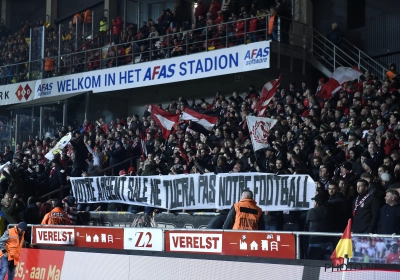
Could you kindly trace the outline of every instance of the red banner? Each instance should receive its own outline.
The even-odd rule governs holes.
[[[36,249],[27,249],[23,248],[21,254],[20,259],[15,271],[15,279],[60,279],[64,258],[65,252],[63,251],[46,250]]]
[[[280,234],[264,232],[222,231],[216,232],[210,231],[165,231],[165,251],[170,252],[206,253],[211,254],[217,254],[237,256],[249,256],[271,258],[282,258],[295,259],[295,237],[291,234]]]
[[[104,227],[75,227],[75,247],[98,248],[124,249],[124,228]]]
[[[223,231],[223,255],[245,256],[249,256],[271,258],[278,258],[295,259],[295,237],[293,234],[289,234],[254,232],[249,231],[245,232],[237,231]]]
[[[85,227],[41,226],[34,226],[33,235],[33,243],[39,244],[60,245],[72,245],[77,247],[96,248],[101,248],[124,249],[124,228],[104,227]]]

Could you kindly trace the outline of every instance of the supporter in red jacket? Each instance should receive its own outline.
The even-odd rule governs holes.
[[[201,16],[205,17],[207,9],[205,5],[202,1],[203,0],[197,0],[197,7],[195,8],[195,12],[194,16],[195,14],[196,22],[197,22],[199,18],[199,16]]]
[[[256,42],[256,33],[259,21],[255,14],[251,14],[251,19],[249,23],[249,33],[248,35],[250,42]]]
[[[210,3],[209,11],[214,19],[215,18],[218,16],[218,11],[222,10],[221,9],[221,7],[220,3],[215,0],[212,0],[211,5]]]
[[[123,22],[120,16],[117,16],[117,20],[112,19],[113,27],[113,38],[114,44],[119,44],[120,41],[122,28]]]

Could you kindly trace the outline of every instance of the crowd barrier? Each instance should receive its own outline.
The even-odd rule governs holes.
[[[199,229],[170,229],[150,227],[110,227],[76,226],[31,225],[31,239],[33,243],[45,246],[69,246],[81,248],[127,250],[185,253],[230,256],[241,256],[263,258],[288,259],[302,259],[302,253],[305,238],[312,235],[329,236],[339,239],[341,233],[302,232],[268,231],[211,230]],[[395,261],[393,262],[386,259],[392,251],[392,244],[398,244],[400,236],[392,235],[360,234],[352,234],[354,255],[350,262],[355,262],[389,264],[399,264]]]
[[[126,251],[126,254],[118,254],[108,253],[37,249],[22,249],[20,260],[16,268],[15,279],[47,279],[51,280],[66,279],[94,280],[103,279],[166,279],[176,280],[185,279],[236,279],[241,273],[246,275],[246,278],[259,279],[260,275],[269,279],[305,279],[338,280],[344,277],[348,280],[365,279],[400,279],[400,273],[395,270],[385,270],[385,266],[368,268],[366,265],[350,266],[345,270],[335,269],[328,263],[316,261],[310,262],[302,260],[273,262],[266,259],[250,259],[243,257],[231,258],[224,256],[208,256],[190,255],[175,257],[167,253],[141,254],[136,252]]]

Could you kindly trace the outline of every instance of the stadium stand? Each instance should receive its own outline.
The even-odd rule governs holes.
[[[398,205],[400,173],[400,81],[394,64],[384,80],[366,71],[358,80],[350,82],[328,99],[318,97],[318,89],[324,83],[323,79],[310,86],[302,81],[291,82],[289,87],[280,86],[273,98],[265,115],[278,121],[268,137],[269,149],[254,151],[246,124],[246,117],[256,115],[260,94],[253,85],[246,93],[218,94],[211,100],[196,100],[188,96],[183,96],[164,107],[160,104],[156,107],[171,113],[181,113],[186,107],[209,116],[218,117],[218,122],[208,135],[198,131],[186,121],[179,122],[168,138],[162,138],[162,131],[147,109],[143,115],[123,116],[107,121],[102,118],[86,120],[78,128],[70,125],[60,127],[58,133],[42,139],[34,138],[17,144],[15,153],[7,146],[1,157],[1,164],[11,163],[1,177],[2,210],[10,223],[18,223],[35,203],[39,203],[42,217],[54,207],[55,201],[28,201],[28,197],[39,197],[68,185],[69,177],[115,175],[145,176],[149,175],[264,172],[278,175],[289,174],[308,174],[316,183],[316,193],[324,199],[320,203],[336,209],[330,231],[343,232],[348,218],[354,216],[358,221],[354,226],[354,232],[365,233],[400,234],[400,212],[386,206]],[[52,27],[46,29],[46,60],[43,68],[47,77],[70,74],[162,59],[227,47],[269,39],[277,40],[275,14],[285,16],[289,15],[282,5],[265,12],[253,5],[231,14],[213,8],[207,13],[199,13],[196,24],[181,22],[177,11],[164,10],[156,22],[150,19],[136,30],[131,26],[120,32],[120,23],[113,22],[113,43],[108,32],[106,40],[90,40],[76,51],[72,43],[73,29],[59,33]],[[27,61],[29,48],[25,40],[28,22],[18,32],[11,34],[0,27],[3,36],[0,42],[1,70],[1,83],[6,84],[27,80],[28,69],[22,63]],[[305,212],[269,213],[268,215],[268,225],[278,230],[308,230]],[[71,143],[50,162],[44,157],[68,131],[74,135]],[[115,211],[128,210],[126,205],[104,204],[79,206],[80,210],[104,210]],[[354,205],[364,209],[367,197],[373,205],[364,216],[354,214]],[[61,34],[64,49],[62,64],[57,66],[58,38]],[[394,222],[388,226],[384,211],[392,211]],[[29,120],[21,119],[21,124],[29,126]],[[69,195],[66,187],[63,196]],[[11,204],[14,210],[7,212]],[[18,67],[8,65],[20,63]],[[249,36],[244,36],[244,28]],[[270,20],[267,27],[267,14]],[[288,26],[283,22],[282,29]],[[131,210],[144,210],[139,207]],[[283,42],[289,38],[281,37]]]

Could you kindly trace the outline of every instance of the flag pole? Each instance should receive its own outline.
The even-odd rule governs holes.
[[[342,280],[345,280],[346,279],[346,275],[345,273],[347,270],[348,259],[349,260],[347,253],[344,257],[344,265],[343,263],[342,268],[345,268],[345,270],[342,270]]]

